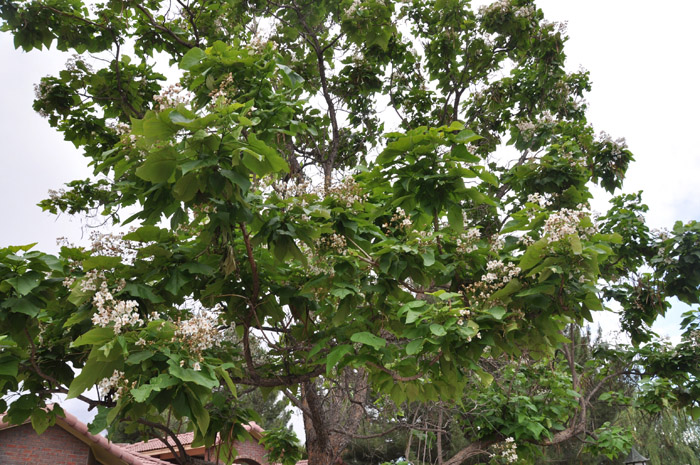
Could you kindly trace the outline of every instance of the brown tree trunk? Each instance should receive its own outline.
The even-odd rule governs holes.
[[[357,432],[365,412],[364,408],[368,395],[367,375],[364,371],[347,368],[337,375],[337,379],[328,380],[324,384],[319,380],[306,383],[302,386],[302,404],[304,412],[304,422],[309,465],[335,465],[342,462],[341,456],[352,439]]]

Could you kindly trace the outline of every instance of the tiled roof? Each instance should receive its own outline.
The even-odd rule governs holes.
[[[128,465],[171,465],[170,463],[153,457],[149,457],[134,451],[130,451],[120,445],[114,444],[102,436],[92,434],[88,431],[88,427],[76,417],[69,413],[64,411],[65,417],[57,417],[57,425],[67,430],[72,434],[76,433],[84,438],[86,443],[91,447],[95,446],[100,448],[123,461]],[[0,430],[16,426],[3,421],[4,415],[0,419]]]
[[[130,451],[139,452],[145,452],[153,450],[162,449],[166,447],[160,439],[156,438],[151,440],[130,444],[124,444],[121,446]],[[184,446],[192,443],[194,437],[194,433],[191,432],[187,433],[178,434],[178,438],[182,444]],[[166,439],[171,446],[175,447],[174,441],[169,437]]]
[[[130,451],[137,452],[146,452],[154,450],[162,449],[166,447],[161,440],[157,438],[146,441],[132,444],[121,444],[121,446]],[[248,424],[244,425],[244,427],[248,433],[255,438],[259,439],[264,431],[256,422],[251,422]],[[194,436],[193,432],[178,434],[178,438],[182,445],[185,446],[189,445],[193,442]],[[175,447],[174,441],[168,437],[167,440],[171,446]]]

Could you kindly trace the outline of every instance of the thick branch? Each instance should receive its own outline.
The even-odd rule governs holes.
[[[285,375],[276,376],[272,378],[235,377],[231,377],[234,383],[252,386],[263,387],[272,387],[289,386],[308,381],[319,376],[325,372],[325,366],[319,366],[312,371],[303,374]]]
[[[184,40],[177,36],[173,31],[166,27],[162,25],[157,23],[153,17],[148,11],[147,9],[137,2],[133,5],[137,8],[146,16],[153,27],[158,30],[170,36],[175,42],[184,47],[193,48],[199,44],[194,44]]]
[[[166,426],[161,424],[142,419],[138,419],[136,422],[155,429],[159,429],[166,434],[166,439],[164,439],[156,433],[154,433],[158,439],[165,444],[181,465],[185,464],[187,460],[187,455],[183,445],[176,434]],[[168,436],[172,438],[178,450],[177,454],[174,449],[167,439]]]
[[[499,441],[493,438],[484,438],[469,445],[459,451],[444,463],[444,465],[459,465],[465,461],[473,457],[487,453],[486,448]]]

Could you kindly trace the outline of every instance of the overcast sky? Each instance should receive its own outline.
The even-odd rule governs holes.
[[[651,226],[671,228],[675,220],[689,221],[700,218],[700,200],[696,179],[700,172],[700,147],[696,139],[700,131],[700,93],[698,89],[700,32],[696,22],[700,14],[700,2],[693,0],[670,0],[663,3],[646,0],[548,0],[536,2],[550,21],[567,21],[570,39],[565,48],[568,57],[567,68],[575,70],[582,66],[591,72],[593,91],[588,95],[589,119],[597,130],[604,130],[616,138],[624,136],[637,161],[629,169],[624,191],[644,190],[644,200],[650,207],[648,221]],[[49,127],[47,122],[32,110],[33,86],[43,76],[57,73],[70,55],[59,53],[21,52],[14,50],[10,34],[0,33],[0,167],[0,246],[39,242],[38,249],[54,252],[56,237],[65,236],[78,243],[83,232],[80,218],[56,217],[40,211],[36,204],[47,196],[47,189],[57,189],[70,180],[87,177],[90,173],[78,151]],[[654,326],[657,331],[674,339],[678,334],[678,315],[686,308],[678,303],[668,315]],[[609,330],[615,326],[614,316],[598,318]]]

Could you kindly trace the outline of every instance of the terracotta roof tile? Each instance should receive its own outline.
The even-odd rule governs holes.
[[[162,449],[166,447],[160,439],[156,438],[150,440],[132,444],[121,444],[121,446],[130,451],[135,452],[146,452],[154,450]],[[244,425],[244,427],[254,438],[259,439],[264,431],[258,424],[254,422]],[[178,438],[182,445],[186,446],[192,443],[194,438],[194,433],[190,432],[186,433],[178,434]],[[175,443],[171,438],[167,438],[168,443],[175,448]]]

